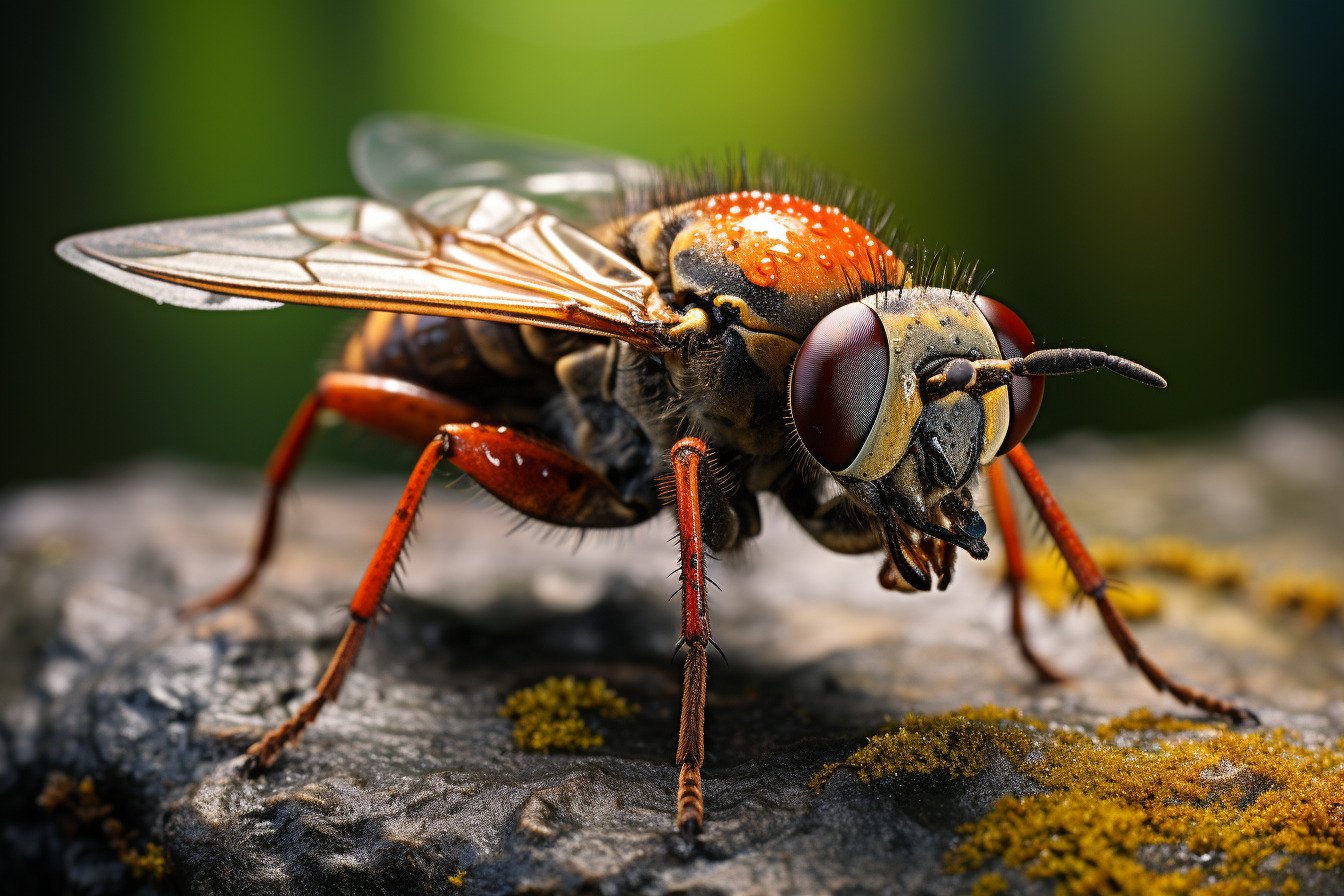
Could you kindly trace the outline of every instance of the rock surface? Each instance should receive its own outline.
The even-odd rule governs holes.
[[[240,777],[235,756],[306,697],[345,624],[343,608],[400,490],[395,480],[304,477],[288,510],[279,555],[247,605],[189,625],[174,620],[173,607],[231,575],[252,535],[256,480],[177,466],[150,464],[86,483],[32,488],[0,503],[0,686],[4,701],[0,745],[0,859],[13,890],[99,894],[135,889],[211,893],[961,893],[973,880],[941,869],[959,824],[978,817],[1015,782],[1002,770],[964,781],[937,777],[865,786],[842,772],[817,794],[806,783],[823,764],[847,756],[887,717],[989,703],[1018,707],[1053,722],[1084,725],[1140,707],[1191,716],[1126,668],[1088,607],[1050,619],[1034,604],[1028,613],[1038,650],[1077,677],[1059,687],[1036,686],[1006,636],[1006,602],[995,586],[994,563],[963,562],[948,593],[909,597],[876,586],[877,559],[828,555],[775,511],[746,556],[714,564],[713,628],[731,663],[711,661],[706,774],[707,832],[691,847],[672,832],[680,668],[670,661],[678,629],[667,516],[617,536],[541,537],[487,503],[436,489],[427,502],[403,582],[338,701],[265,778]],[[1344,419],[1337,408],[1265,413],[1218,437],[1114,443],[1078,437],[1036,452],[1047,479],[1084,534],[1136,538],[1172,533],[1243,551],[1257,575],[1293,567],[1344,576]],[[1344,735],[1344,624],[1314,627],[1266,611],[1247,595],[1223,597],[1167,581],[1163,616],[1135,627],[1146,649],[1180,679],[1255,707],[1264,721],[1324,738]],[[642,710],[632,719],[598,721],[607,746],[581,756],[519,753],[498,710],[510,691],[564,674],[603,677]],[[133,880],[96,829],[66,830],[34,804],[50,772],[90,777],[119,821],[165,847],[171,871],[163,881]]]

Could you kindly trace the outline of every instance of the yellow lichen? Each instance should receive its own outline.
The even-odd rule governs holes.
[[[131,870],[133,876],[138,879],[145,876],[152,877],[157,880],[162,879],[167,870],[167,858],[162,846],[151,842],[147,844],[143,853],[133,849],[118,852],[118,859]]]
[[[1168,536],[1150,539],[1139,546],[1129,548],[1132,556],[1131,568],[1162,572],[1185,579],[1203,587],[1222,590],[1244,587],[1250,579],[1250,569],[1244,557],[1235,551],[1215,549],[1201,545],[1189,539]]]
[[[1142,582],[1127,582],[1108,589],[1108,597],[1113,606],[1125,617],[1136,620],[1152,618],[1160,614],[1163,602],[1162,592],[1153,585]]]
[[[1113,539],[1096,541],[1090,554],[1106,576],[1127,578],[1132,572],[1154,572],[1182,579],[1202,588],[1225,592],[1249,587],[1252,575],[1246,558],[1234,550],[1208,548],[1186,538],[1156,537],[1139,544]],[[1276,574],[1258,587],[1262,605],[1272,610],[1294,612],[1312,626],[1344,616],[1344,587],[1338,580],[1322,574],[1311,575],[1291,572]],[[1026,556],[1027,587],[1052,613],[1065,611],[1080,589],[1057,551],[1047,548]],[[1124,616],[1138,620],[1159,614],[1164,596],[1156,586],[1142,582],[1126,581],[1122,586],[1109,589],[1112,602]]]
[[[1329,872],[1344,866],[1344,739],[1331,746],[1309,746],[1284,730],[1233,732],[1218,724],[1205,724],[1135,712],[1099,726],[1097,734],[1046,729],[1042,723],[991,707],[971,715],[908,716],[896,730],[917,733],[900,744],[889,740],[881,751],[870,749],[883,733],[847,760],[826,766],[812,782],[818,788],[836,771],[847,767],[865,782],[901,774],[936,772],[964,775],[984,771],[991,750],[1011,762],[1027,781],[1021,791],[1000,798],[985,817],[958,829],[959,839],[944,858],[949,873],[973,873],[993,862],[1031,878],[1052,879],[1058,894],[1124,893],[1241,896],[1265,892],[1296,893],[1302,884],[1289,872],[1290,858]],[[1008,886],[999,872],[990,871],[975,881],[976,892],[999,893]],[[1119,732],[1133,732],[1137,737],[1118,739]]]
[[[610,718],[627,717],[638,711],[638,707],[628,703],[618,695],[600,678],[583,681],[567,676],[563,678],[550,677],[535,686],[517,691],[509,696],[499,712],[501,716],[514,719],[513,738],[519,749],[537,752],[590,750],[601,747],[604,742],[602,735],[592,730],[583,719],[579,711],[593,711]]]
[[[1057,614],[1068,608],[1074,595],[1078,593],[1076,581],[1067,568],[1061,556],[1054,550],[1046,549],[1031,553],[1026,558],[1027,585],[1030,592],[1050,611]]]
[[[459,889],[464,887],[468,872],[467,869],[460,868],[456,871],[447,877],[447,882],[452,886]]]
[[[970,892],[970,896],[996,896],[1000,894],[1009,892],[1009,885],[1005,878],[997,873],[988,873],[979,877],[974,884]]]
[[[1243,556],[1234,550],[1209,548],[1186,538],[1163,536],[1138,543],[1115,539],[1099,539],[1092,544],[1090,553],[1102,572],[1109,577],[1125,578],[1135,572],[1157,572],[1183,579],[1201,587],[1223,591],[1246,587],[1251,577],[1249,565]],[[1045,549],[1027,556],[1028,582],[1045,605],[1054,612],[1067,607],[1069,596],[1077,592],[1077,585],[1055,550]],[[1149,596],[1160,597],[1160,593],[1150,586],[1143,586]]]
[[[818,792],[834,774],[843,769],[850,771],[864,783],[901,774],[944,772],[956,777],[973,777],[984,771],[993,751],[1016,757],[1025,754],[1032,746],[1027,730],[1039,724],[1026,718],[1017,710],[987,706],[963,708],[957,712],[938,715],[908,714],[898,722],[890,723],[847,759],[825,765],[808,784]]]
[[[70,776],[61,772],[53,772],[48,775],[44,788],[37,801],[41,808],[63,820],[67,834],[73,836],[82,828],[96,827],[120,860],[137,879],[148,875],[159,881],[168,871],[167,857],[163,847],[152,842],[147,843],[143,852],[131,845],[137,833],[127,831],[121,821],[114,817],[112,807],[99,797],[92,778],[86,777],[77,782]]]
[[[1115,539],[1099,539],[1089,545],[1091,555],[1103,573],[1109,576],[1123,575],[1135,567],[1139,561],[1139,551],[1132,543]]]
[[[1145,568],[1166,572],[1176,576],[1189,577],[1197,567],[1204,553],[1203,549],[1190,539],[1170,536],[1165,536],[1150,539],[1141,546],[1142,564]]]
[[[1075,579],[1058,553],[1050,548],[1031,553],[1026,559],[1028,589],[1051,612],[1057,614],[1067,609],[1080,590]],[[1109,599],[1118,612],[1131,619],[1146,619],[1161,613],[1163,598],[1161,591],[1153,585],[1142,582],[1126,582],[1108,589]],[[1125,571],[1133,565],[1133,551],[1120,542],[1101,542],[1101,551],[1093,551],[1094,557],[1103,571],[1110,575]]]
[[[1271,859],[1292,853],[1314,859],[1320,867],[1338,867],[1344,860],[1344,826],[1330,818],[1329,805],[1344,798],[1344,754],[1324,749],[1312,750],[1290,740],[1283,732],[1220,733],[1203,740],[1160,739],[1142,747],[1116,747],[1079,735],[1055,737],[1040,757],[1023,764],[1023,770],[1045,793],[1003,797],[985,818],[961,829],[963,839],[947,857],[950,871],[972,871],[994,858],[1031,876],[1056,878],[1059,893],[1082,894],[1110,890],[1150,893],[1249,894],[1282,888],[1289,878]],[[1140,847],[1163,844],[1178,847],[1172,855],[1191,857],[1158,870],[1142,863]]]
[[[1246,560],[1234,551],[1205,550],[1195,560],[1190,573],[1191,580],[1201,586],[1217,590],[1231,590],[1245,587],[1250,581],[1250,569]]]
[[[1290,571],[1273,576],[1262,587],[1262,603],[1272,610],[1293,612],[1310,625],[1317,626],[1344,613],[1344,588],[1336,581],[1322,574],[1306,574]]]
[[[1103,741],[1114,741],[1122,732],[1149,733],[1154,732],[1167,733],[1213,729],[1224,727],[1224,723],[1218,722],[1183,719],[1167,715],[1157,716],[1148,708],[1138,708],[1120,717],[1114,718],[1096,726],[1096,735]]]

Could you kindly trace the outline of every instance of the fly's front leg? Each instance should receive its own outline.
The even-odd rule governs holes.
[[[350,622],[314,694],[289,718],[247,749],[248,769],[256,772],[272,764],[282,748],[296,739],[317,717],[324,705],[335,700],[368,632],[405,544],[433,470],[445,460],[462,470],[506,504],[534,518],[563,525],[606,527],[630,525],[648,515],[622,501],[607,480],[582,462],[557,447],[501,426],[457,423],[442,426],[418,459],[384,534],[349,606]]]
[[[1105,580],[1094,560],[1090,557],[1078,535],[1056,502],[1027,451],[1020,443],[1005,455],[1012,466],[1082,589],[1092,598],[1108,631],[1127,661],[1138,668],[1157,690],[1167,692],[1181,702],[1237,721],[1259,721],[1250,710],[1174,681],[1143,652],[1129,627],[1107,598]]]
[[[683,438],[671,448],[672,475],[675,488],[677,520],[681,551],[680,568],[683,600],[681,642],[687,649],[684,668],[683,697],[676,761],[679,767],[676,826],[686,837],[695,837],[702,830],[704,813],[701,774],[704,757],[704,730],[707,672],[707,649],[712,642],[704,568],[705,546],[717,551],[736,543],[740,531],[739,519],[710,468],[708,446],[699,438]]]
[[[482,414],[473,407],[455,399],[394,378],[347,372],[332,372],[321,377],[313,393],[306,397],[294,414],[266,467],[265,489],[257,534],[244,569],[232,580],[211,593],[181,606],[178,616],[188,618],[238,600],[254,582],[274,550],[281,500],[304,454],[321,410],[331,410],[348,420],[421,445],[432,437],[441,424],[481,418]]]
[[[777,493],[788,512],[817,543],[834,552],[845,554],[867,553],[880,549],[883,545],[881,533],[872,516],[859,508],[847,495],[839,494],[821,503],[811,487],[794,478]]]
[[[1033,668],[1040,682],[1055,683],[1065,681],[1066,677],[1037,655],[1028,642],[1022,605],[1024,584],[1027,577],[1025,561],[1011,497],[1002,461],[996,459],[987,470],[992,502],[1005,549],[1005,581],[1009,590],[1011,630],[1023,659]]]

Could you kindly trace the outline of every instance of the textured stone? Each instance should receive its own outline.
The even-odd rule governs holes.
[[[806,784],[823,764],[849,755],[886,717],[994,701],[1059,723],[1088,724],[1139,706],[1190,716],[1125,666],[1088,607],[1050,620],[1034,605],[1029,615],[1039,650],[1078,677],[1059,687],[1036,686],[1006,636],[1006,603],[994,584],[994,564],[963,561],[949,593],[909,596],[881,591],[876,558],[828,555],[769,506],[764,536],[743,555],[714,565],[713,624],[731,664],[711,660],[706,772],[707,832],[693,847],[672,832],[680,669],[670,661],[678,629],[668,517],[617,535],[541,538],[489,504],[436,490],[430,495],[402,585],[337,702],[265,778],[240,777],[235,756],[306,696],[345,625],[344,606],[400,488],[395,480],[304,477],[288,513],[278,558],[247,605],[189,625],[175,621],[172,608],[232,574],[252,534],[256,480],[155,463],[86,483],[29,488],[0,504],[0,682],[4,696],[0,749],[1,857],[16,888],[111,894],[136,885],[95,830],[69,834],[34,804],[48,772],[90,777],[119,820],[166,847],[172,871],[161,886],[188,892],[587,893],[965,892],[971,879],[944,875],[941,862],[961,823],[978,817],[1018,782],[1005,766],[965,781],[932,775],[865,786],[841,772],[817,795]],[[1243,550],[1258,575],[1291,566],[1344,576],[1338,549],[1344,528],[1344,425],[1336,408],[1266,413],[1216,438],[1113,443],[1079,436],[1040,450],[1042,471],[1085,534],[1135,538],[1170,533]],[[1224,597],[1166,580],[1164,614],[1135,628],[1146,649],[1180,679],[1253,705],[1265,722],[1334,737],[1344,733],[1344,627],[1337,621],[1315,629],[1263,610],[1244,594]],[[634,719],[595,719],[607,746],[589,755],[520,754],[498,709],[510,691],[563,674],[603,677],[642,710]]]

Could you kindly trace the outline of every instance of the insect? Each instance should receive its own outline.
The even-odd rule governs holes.
[[[706,552],[731,550],[760,531],[759,493],[772,493],[817,543],[842,553],[881,552],[880,585],[905,592],[947,587],[959,549],[980,560],[990,553],[970,486],[984,470],[1004,540],[1013,636],[1022,655],[1042,680],[1061,676],[1030,648],[1020,611],[1025,570],[1004,470],[1011,467],[1125,659],[1177,700],[1238,721],[1254,717],[1247,709],[1176,682],[1147,657],[1107,598],[1107,584],[1021,443],[1040,407],[1045,376],[1105,368],[1151,386],[1165,386],[1161,376],[1127,359],[1087,349],[1037,349],[1029,329],[1009,307],[980,293],[963,267],[911,264],[920,255],[886,239],[854,193],[813,177],[793,186],[783,170],[674,177],[624,157],[502,138],[466,126],[404,115],[375,118],[357,129],[352,146],[355,174],[375,199],[321,199],[237,214],[136,226],[71,237],[57,247],[67,261],[161,302],[206,309],[243,310],[298,303],[369,311],[338,360],[296,411],[268,466],[259,535],[239,577],[183,609],[190,615],[241,598],[273,552],[279,504],[321,411],[425,446],[351,603],[349,625],[311,699],[246,750],[249,767],[262,771],[336,698],[381,602],[432,471],[450,463],[510,507],[533,519],[564,526],[600,528],[636,525],[671,507],[679,533],[684,673],[675,825],[692,838],[703,828],[704,713],[711,630],[705,571]]]

